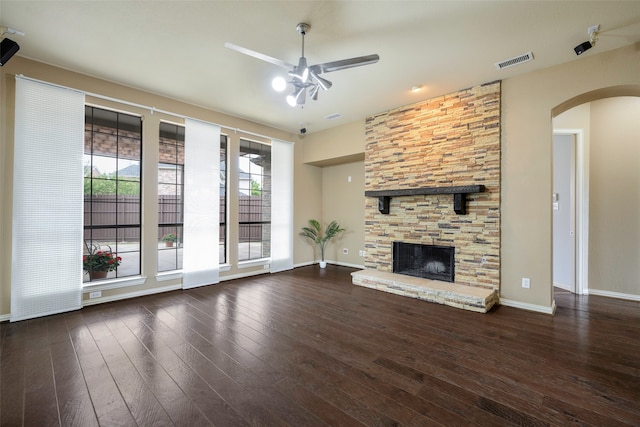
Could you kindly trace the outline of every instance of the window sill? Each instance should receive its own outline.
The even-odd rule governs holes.
[[[257,259],[253,260],[245,261],[238,262],[238,269],[248,268],[262,266],[266,269],[268,269],[270,264],[271,260],[270,258],[260,258],[262,259]]]
[[[155,279],[159,282],[167,281],[177,279],[182,279],[182,270],[175,270],[171,271],[163,272],[157,274]]]
[[[100,291],[120,288],[132,286],[141,285],[146,282],[146,276],[133,276],[135,277],[119,278],[106,280],[102,280],[98,282],[89,282],[83,285],[83,293],[89,293],[95,291]]]
[[[167,281],[177,279],[182,279],[183,275],[183,270],[175,270],[173,271],[161,272],[156,275],[156,280],[159,282]],[[218,267],[220,272],[225,272],[230,270],[231,266],[228,264],[222,264]]]

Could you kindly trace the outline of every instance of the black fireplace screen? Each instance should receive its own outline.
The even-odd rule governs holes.
[[[393,242],[393,272],[406,275],[450,282],[454,282],[454,257],[455,247],[450,247],[399,242]]]

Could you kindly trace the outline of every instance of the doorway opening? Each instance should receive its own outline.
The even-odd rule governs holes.
[[[588,208],[586,204],[588,187],[588,172],[585,145],[584,131],[580,129],[554,129],[553,138],[553,190],[551,203],[553,216],[553,251],[553,286],[577,294],[588,294],[587,278],[588,234]]]

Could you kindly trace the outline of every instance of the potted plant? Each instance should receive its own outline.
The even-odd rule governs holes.
[[[88,272],[91,280],[106,278],[109,271],[115,271],[120,264],[123,258],[113,253],[110,246],[106,251],[101,250],[100,246],[93,245],[88,251],[88,254],[83,255],[83,269]]]
[[[302,228],[300,235],[309,239],[319,246],[321,254],[320,268],[326,268],[325,253],[325,248],[327,243],[346,229],[340,227],[336,221],[331,221],[323,232],[321,225],[317,220],[313,219],[309,220],[309,226]]]
[[[165,244],[166,247],[173,247],[174,243],[177,242],[178,238],[177,234],[172,233],[168,233],[164,235],[163,236],[161,240],[166,243]]]

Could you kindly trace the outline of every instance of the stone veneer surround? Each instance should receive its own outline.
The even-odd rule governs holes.
[[[392,110],[367,118],[365,127],[366,137],[365,160],[365,191],[474,185],[483,184],[486,191],[467,195],[467,215],[458,215],[453,211],[453,195],[429,195],[393,197],[388,215],[378,212],[378,198],[367,196],[365,210],[365,269],[392,272],[392,241],[449,246],[455,246],[455,284],[490,289],[499,292],[500,279],[500,82],[493,82]]]

